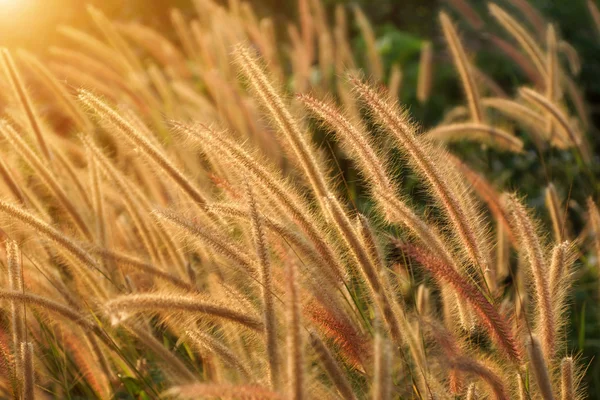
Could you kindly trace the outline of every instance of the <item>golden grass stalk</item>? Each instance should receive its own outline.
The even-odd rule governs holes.
[[[420,284],[417,289],[416,303],[416,307],[417,311],[421,316],[425,316],[429,314],[430,302],[430,292],[428,288],[424,284]]]
[[[549,273],[550,276],[549,283],[553,308],[555,317],[555,338],[560,339],[568,320],[567,299],[572,282],[572,267],[577,257],[577,253],[572,243],[566,241],[555,245],[552,251],[552,255]]]
[[[314,60],[315,50],[315,33],[314,22],[310,7],[309,0],[298,0],[298,8],[303,48],[304,48],[306,60],[310,66]]]
[[[559,40],[558,44],[558,48],[559,52],[563,54],[566,58],[572,75],[578,75],[581,71],[581,60],[578,54],[576,49],[569,43],[563,40]]]
[[[466,400],[477,400],[478,398],[478,394],[477,387],[475,383],[471,383],[468,387],[466,396]]]
[[[5,162],[4,157],[0,157],[0,175],[8,188],[13,195],[24,207],[27,203],[27,201],[24,194],[16,180],[12,170]]]
[[[536,336],[531,336],[528,340],[526,345],[529,357],[531,369],[533,373],[539,392],[544,400],[554,400],[551,381],[548,368],[546,362],[543,351],[543,347]]]
[[[461,183],[460,178],[453,169],[447,167],[442,171],[440,164],[447,155],[443,150],[437,149],[415,135],[413,127],[408,120],[406,115],[398,109],[396,105],[384,99],[366,84],[353,77],[355,90],[372,112],[380,125],[390,132],[407,156],[414,169],[427,180],[428,184],[436,198],[445,211],[453,227],[457,237],[464,247],[464,251],[473,264],[479,267],[481,273],[491,268],[485,230],[481,225],[481,219],[476,209],[471,194]]]
[[[553,103],[557,103],[560,96],[560,88],[559,86],[561,78],[561,73],[559,65],[556,32],[554,26],[550,24],[547,29],[546,38],[546,45],[547,49],[546,54],[546,63],[547,67],[546,82],[546,95],[549,101]],[[550,137],[553,137],[554,122],[552,118],[548,115],[547,127]]]
[[[373,263],[374,261],[370,254],[357,235],[350,221],[338,202],[330,195],[327,199],[327,203],[329,214],[339,232],[341,237],[345,240],[354,260],[359,267],[362,274],[369,285],[371,292],[371,297],[377,304],[385,320],[392,337],[397,345],[401,344],[404,340],[395,311],[395,306],[393,298],[391,297],[389,288],[385,287],[380,277],[381,266]]]
[[[592,232],[592,237],[596,253],[596,264],[600,266],[600,213],[596,205],[591,197],[587,199],[588,213],[589,218]]]
[[[235,51],[237,62],[242,73],[247,77],[261,104],[269,113],[291,146],[311,186],[323,209],[322,198],[328,195],[328,187],[322,169],[318,162],[314,148],[308,143],[305,136],[300,130],[298,124],[287,109],[265,73],[259,65],[258,60],[246,46],[238,46]]]
[[[415,259],[433,275],[438,282],[445,282],[451,285],[460,296],[467,300],[482,321],[485,325],[489,334],[498,346],[508,358],[517,364],[520,363],[522,356],[519,342],[515,338],[508,322],[484,296],[477,288],[457,273],[454,269],[426,250],[412,245],[401,245],[402,250]]]
[[[484,364],[478,362],[470,358],[462,356],[464,357],[458,357],[452,360],[449,364],[455,369],[464,372],[470,373],[478,376],[488,384],[497,400],[509,400],[507,390],[500,376]]]
[[[84,203],[83,205],[88,209],[92,209],[92,202],[89,196],[89,189],[85,187],[72,160],[69,159],[66,155],[67,149],[61,151],[60,147],[54,143],[52,146],[56,162],[54,166],[58,176],[67,176],[75,191],[77,191]],[[67,186],[66,179],[62,178],[63,185]]]
[[[0,211],[14,219],[18,220],[36,231],[43,236],[59,245],[72,255],[84,265],[89,268],[99,270],[96,261],[77,243],[34,215],[13,204],[0,200]]]
[[[193,382],[197,380],[195,376],[186,366],[174,353],[164,346],[163,342],[156,338],[143,327],[132,324],[127,324],[124,329],[126,329],[138,338],[142,345],[148,348],[162,360],[164,367],[172,374],[170,374],[175,381],[179,383],[184,383]]]
[[[475,30],[480,30],[484,26],[484,22],[478,13],[471,5],[468,0],[448,0],[448,2]]]
[[[480,97],[473,74],[471,70],[472,68],[468,60],[455,28],[450,18],[445,12],[440,12],[440,19],[445,37],[452,54],[455,65],[459,73],[470,111],[471,117],[473,122],[480,123],[484,122],[485,118],[481,104]]]
[[[91,138],[87,136],[80,136],[80,140],[83,142],[85,147],[93,157],[93,162],[97,162],[104,175],[108,177],[121,194],[125,206],[133,221],[133,224],[141,238],[144,247],[155,263],[159,256],[159,251],[156,243],[145,220],[141,214],[142,210],[139,209],[138,203],[133,197],[132,191],[120,172],[114,167],[102,152],[93,142]],[[147,213],[150,210],[143,210]]]
[[[519,398],[519,400],[529,400],[530,398],[528,388],[526,388],[526,387],[522,373],[518,373],[517,375],[516,373],[515,379],[517,383],[517,391]]]
[[[574,377],[574,372],[573,357],[564,357],[561,362],[561,400],[576,400],[576,391]]]
[[[126,62],[129,68],[131,73],[142,73],[143,69],[141,62],[117,30],[112,22],[106,17],[102,11],[92,5],[88,5],[87,10],[95,24],[105,37],[110,44],[123,58]]]
[[[363,126],[358,122],[352,123],[339,112],[334,104],[330,102],[321,101],[309,95],[299,94],[298,98],[304,105],[309,110],[322,121],[324,126],[336,132],[347,145],[350,151],[359,158],[360,166],[368,181],[374,186],[387,189],[392,185],[385,170],[385,166],[378,155],[376,151],[370,143],[367,137]]]
[[[271,386],[275,391],[280,387],[280,365],[277,336],[277,325],[272,292],[273,290],[271,268],[271,264],[268,252],[267,241],[261,220],[257,204],[251,188],[247,183],[247,193],[252,229],[252,235],[255,248],[260,267],[260,279],[262,283],[263,311],[264,324],[265,326],[266,346],[268,354],[269,366],[269,375]]]
[[[163,105],[165,114],[169,117],[173,117],[174,113],[173,106],[174,108],[173,95],[169,83],[167,79],[159,67],[152,63],[147,69],[147,74],[152,83],[159,95]]]
[[[187,385],[172,387],[161,395],[167,398],[187,399],[191,400],[198,399],[199,395],[203,398],[231,398],[235,397],[240,398],[272,400],[283,400],[280,394],[273,392],[266,388],[255,385],[239,385],[219,383],[196,383]]]
[[[386,219],[391,223],[406,226],[414,236],[433,248],[449,265],[456,265],[444,241],[434,227],[430,226],[420,218],[400,199],[394,195],[395,190],[387,173],[385,165],[367,138],[364,130],[360,124],[351,122],[339,112],[333,104],[317,100],[309,95],[299,95],[299,98],[308,109],[319,118],[326,127],[336,132],[347,146],[351,154],[355,156],[367,181],[372,185],[372,192],[382,208]],[[465,307],[459,302],[458,306],[462,316],[466,314]],[[469,322],[463,319],[464,326],[470,326]]]
[[[21,357],[23,361],[22,378],[23,383],[22,396],[22,400],[34,400],[35,385],[34,366],[34,356],[33,343],[29,342],[21,342],[20,345],[20,349]]]
[[[587,0],[587,5],[596,30],[599,35],[600,35],[600,11],[594,1],[595,0]]]
[[[383,78],[383,67],[380,56],[378,52],[375,34],[371,25],[368,19],[359,7],[356,4],[353,8],[354,15],[361,33],[365,41],[368,58],[368,68],[370,73],[376,81],[381,82]]]
[[[589,163],[590,159],[589,149],[583,145],[581,135],[581,133],[575,129],[569,121],[568,117],[554,104],[549,101],[546,97],[534,90],[527,88],[519,88],[519,94],[527,101],[537,106],[546,112],[557,125],[557,132],[563,135],[567,135],[563,138],[565,139],[578,149],[582,157],[586,163]]]
[[[392,99],[397,100],[399,99],[401,88],[402,88],[403,74],[402,70],[399,64],[395,63],[391,67],[388,84],[388,91]]]
[[[376,400],[390,400],[391,398],[392,381],[391,372],[391,361],[390,348],[385,339],[381,334],[376,334],[374,342],[374,365],[372,393],[371,399]]]
[[[27,118],[29,127],[34,134],[41,152],[47,162],[51,162],[51,154],[42,129],[38,114],[34,107],[27,91],[25,87],[21,76],[9,51],[5,48],[1,48],[0,53],[1,63],[7,78],[10,81],[11,87],[19,102],[23,113]]]
[[[66,88],[47,67],[32,54],[23,50],[18,50],[18,56],[26,62],[31,69],[37,76],[51,91],[57,99],[63,108],[71,117],[78,127],[78,128],[89,132],[93,127],[91,122],[80,108]]]
[[[140,98],[132,94],[130,90],[124,90],[118,91],[114,85],[109,82],[96,77],[86,70],[78,67],[73,67],[69,65],[55,63],[51,63],[49,67],[57,76],[70,82],[70,84],[76,87],[80,87],[93,88],[94,91],[112,101],[124,101],[135,104],[139,109],[145,109]]]
[[[0,120],[0,132],[10,143],[20,155],[41,178],[44,183],[49,189],[68,213],[77,228],[84,237],[89,240],[93,239],[91,232],[84,221],[77,208],[73,203],[68,195],[58,183],[57,179],[45,163],[39,158],[22,138],[22,137],[9,123],[4,120]]]
[[[522,203],[514,195],[507,197],[507,209],[510,210],[515,233],[518,238],[521,245],[520,249],[524,254],[529,264],[529,269],[534,279],[535,292],[535,296],[537,300],[537,309],[539,317],[538,322],[538,331],[541,338],[543,351],[546,358],[551,360],[556,350],[555,324],[556,320],[552,304],[549,280],[549,272],[545,257],[543,248],[535,225]]]
[[[310,341],[312,346],[317,354],[329,377],[335,386],[342,398],[350,400],[357,400],[351,385],[338,363],[328,348],[314,331],[310,331]]]
[[[259,215],[258,217],[262,226],[273,234],[281,238],[292,246],[295,250],[305,261],[304,263],[310,266],[328,268],[318,252],[300,235],[292,227],[288,227],[285,223],[277,221],[265,215]],[[211,204],[209,209],[218,214],[229,217],[241,218],[250,222],[250,218],[249,211],[234,205],[220,204]]]
[[[495,97],[481,99],[485,108],[491,108],[496,110],[526,127],[526,132],[530,134],[537,146],[543,146],[543,139],[547,140],[551,139],[548,135],[548,131],[544,129],[545,123],[543,116],[529,107],[512,100]],[[562,141],[554,140],[553,145],[564,148],[569,146]]]
[[[126,83],[121,75],[117,71],[97,60],[83,53],[71,49],[56,47],[50,47],[49,52],[52,57],[61,61],[67,65],[79,68],[85,71],[98,79],[108,83],[113,83],[122,90]]]
[[[12,355],[17,353],[11,351],[4,343],[0,343],[0,369],[8,382],[8,386],[7,391],[15,399],[19,397],[20,389],[20,383],[14,363],[14,359],[16,358]]]
[[[125,59],[117,52],[101,41],[86,33],[74,28],[67,26],[58,26],[57,31],[64,36],[78,44],[80,48],[84,49],[93,55],[93,59],[102,61],[109,64],[111,68],[122,74],[126,75],[128,71],[129,67]]]
[[[256,275],[257,269],[256,263],[252,259],[247,253],[228,238],[209,226],[201,226],[189,221],[190,220],[181,215],[168,210],[154,210],[151,214],[160,220],[165,221],[174,226],[182,230],[191,234],[209,246],[218,253],[235,262],[236,267],[241,267],[253,277]]]
[[[214,299],[210,299],[205,296],[195,295],[181,295],[166,293],[145,293],[143,294],[122,295],[114,298],[105,303],[105,307],[108,313],[112,314],[118,312],[139,312],[143,311],[154,312],[183,312],[195,314],[203,314],[242,325],[252,330],[261,331],[265,328],[261,320],[257,317],[236,309],[219,304]]]
[[[215,354],[225,363],[239,372],[243,375],[245,380],[250,380],[251,376],[250,369],[240,360],[238,355],[236,354],[222,343],[211,336],[198,330],[186,331],[186,335],[190,338],[193,344],[200,350],[205,350]]]
[[[527,20],[536,31],[539,37],[539,38],[543,38],[546,31],[547,24],[542,16],[530,3],[525,0],[509,0],[509,2],[523,14]]]
[[[304,358],[302,330],[301,313],[301,304],[299,286],[297,278],[297,266],[292,258],[286,259],[287,269],[287,290],[288,294],[286,311],[287,327],[286,341],[287,345],[287,360],[288,398],[292,400],[301,400],[305,398],[306,388],[304,365]]]
[[[131,268],[152,276],[158,279],[169,283],[174,286],[182,289],[188,292],[196,292],[197,290],[195,286],[185,281],[168,271],[164,271],[149,263],[126,254],[101,248],[93,249],[89,251],[105,260],[114,262]]]
[[[265,188],[274,195],[280,205],[292,219],[296,222],[311,241],[320,255],[323,257],[323,262],[329,267],[323,271],[328,279],[337,280],[343,280],[343,268],[340,263],[335,250],[328,242],[322,230],[321,225],[312,215],[302,198],[296,194],[295,190],[279,178],[277,173],[264,166],[263,162],[249,154],[243,147],[229,139],[225,138],[223,134],[202,126],[191,128],[182,124],[174,124],[175,128],[180,132],[185,134],[199,143],[210,148],[214,152],[232,160],[243,170],[250,174]]]
[[[30,304],[41,308],[45,311],[55,314],[57,314],[81,327],[85,330],[95,333],[99,338],[105,341],[107,340],[105,333],[96,325],[88,320],[87,316],[81,314],[69,306],[58,303],[51,299],[30,293],[18,292],[6,290],[0,290],[0,299],[5,300],[21,302],[25,304]]]
[[[24,290],[22,265],[19,253],[19,247],[15,241],[8,239],[6,241],[6,251],[9,289],[16,292],[23,292]],[[18,354],[21,344],[25,340],[26,334],[26,323],[24,309],[21,304],[15,301],[10,301],[11,317],[11,323],[14,354]],[[17,369],[20,369],[21,361],[20,357],[16,358]]]
[[[417,98],[419,102],[424,103],[428,100],[431,91],[432,83],[432,67],[433,51],[431,42],[427,41],[422,44],[420,56],[418,77],[417,86]]]
[[[497,237],[496,244],[496,280],[501,281],[510,275],[510,242],[508,234],[505,227],[502,223],[496,223],[496,233]]]
[[[138,130],[122,117],[112,108],[93,94],[83,89],[79,91],[79,99],[91,109],[92,109],[113,126],[129,141],[133,144],[138,147],[172,179],[192,200],[202,207],[206,206],[206,200],[204,196],[185,176],[180,170],[176,168],[168,158]]]
[[[101,189],[99,169],[96,161],[90,151],[88,151],[88,163],[90,178],[91,194],[93,201],[93,208],[95,220],[96,236],[97,244],[102,247],[106,247],[107,235],[106,228],[107,230],[107,225],[105,217],[105,207]]]
[[[517,153],[521,153],[523,148],[523,142],[511,133],[495,126],[479,123],[468,122],[464,123],[454,123],[446,125],[440,125],[427,132],[424,136],[433,141],[450,142],[464,140],[472,140],[477,141],[491,145],[501,149]]]
[[[566,220],[555,186],[551,182],[546,189],[545,194],[545,203],[550,215],[553,227],[555,243],[561,243],[565,240],[568,239],[565,226]]]
[[[172,9],[170,14],[171,22],[174,28],[178,38],[183,48],[189,59],[195,60],[199,59],[198,53],[195,47],[192,35],[186,22],[183,15],[179,9]]]
[[[155,59],[171,74],[176,77],[184,79],[190,78],[192,74],[187,64],[186,58],[174,44],[162,34],[144,25],[134,22],[130,22],[125,24],[115,24],[119,31],[150,54]]]
[[[542,79],[544,82],[547,72],[546,64],[544,60],[543,52],[536,42],[536,41],[518,21],[500,7],[493,3],[488,3],[488,7],[491,14],[518,43],[533,63]]]

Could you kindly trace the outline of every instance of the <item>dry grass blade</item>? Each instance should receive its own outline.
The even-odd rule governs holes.
[[[30,227],[43,236],[60,245],[82,263],[85,267],[96,270],[99,270],[97,262],[78,244],[57,230],[47,223],[36,216],[26,211],[19,207],[4,201],[0,200],[0,212],[6,214]]]
[[[0,57],[2,61],[2,66],[6,75],[10,82],[13,90],[17,97],[23,111],[27,118],[28,123],[31,130],[34,134],[38,143],[38,145],[46,161],[51,161],[51,154],[36,111],[26,90],[19,72],[10,53],[7,49],[3,48],[0,51]]]
[[[275,174],[263,165],[264,163],[249,154],[243,147],[210,128],[201,126],[194,129],[182,124],[174,124],[179,131],[199,142],[221,155],[235,161],[240,168],[250,174],[263,186],[277,198],[281,208],[285,210],[291,219],[297,223],[305,234],[312,242],[328,268],[324,270],[325,276],[333,282],[343,281],[343,269],[334,249],[328,242],[322,230],[321,224],[313,216],[303,200],[290,185],[286,184]]]
[[[406,245],[400,247],[410,256],[414,258],[434,276],[438,281],[445,282],[453,286],[453,287],[459,295],[466,299],[486,325],[489,333],[499,347],[503,350],[507,357],[517,364],[521,362],[522,357],[519,343],[513,335],[512,331],[508,322],[481,293],[478,289],[462,277],[453,269],[427,251],[416,246]]]
[[[468,60],[455,28],[451,20],[447,14],[443,12],[440,15],[440,19],[446,40],[447,41],[453,57],[454,63],[459,73],[468,103],[472,120],[477,123],[483,123],[485,118],[481,104],[480,97],[474,77],[472,73],[472,68]]]
[[[49,88],[61,104],[63,108],[71,117],[78,127],[78,128],[86,131],[90,131],[93,129],[93,125],[67,90],[65,85],[59,81],[53,73],[36,57],[32,54],[21,49],[18,54],[38,76]]]
[[[439,167],[447,156],[444,151],[436,148],[415,135],[413,127],[404,113],[400,111],[396,105],[387,101],[365,83],[353,77],[355,90],[372,112],[381,126],[391,133],[408,157],[415,170],[425,178],[436,198],[445,211],[456,233],[457,238],[462,244],[467,257],[479,268],[481,275],[484,271],[492,269],[489,257],[488,243],[486,239],[487,234],[481,223],[481,218],[475,208],[471,193],[462,184],[455,171],[447,166],[443,172]]]
[[[527,347],[531,368],[539,391],[544,400],[552,400],[554,399],[551,381],[546,361],[543,354],[542,346],[536,336],[531,336],[527,343]]]
[[[247,185],[247,192],[252,228],[252,234],[257,256],[260,266],[260,276],[262,284],[261,288],[262,292],[264,312],[264,319],[266,339],[266,346],[268,353],[271,388],[278,389],[280,384],[280,366],[277,335],[277,323],[276,319],[272,292],[273,288],[272,282],[271,263],[268,252],[267,241],[263,228],[257,204],[250,185]]]
[[[466,122],[468,123],[455,123],[447,125],[441,125],[427,132],[424,136],[433,141],[450,142],[464,140],[473,140],[488,144],[503,150],[519,153],[523,152],[523,142],[513,134],[500,128],[491,125]]]
[[[200,226],[190,221],[182,215],[166,210],[159,211],[155,210],[152,215],[177,227],[193,235],[211,247],[217,252],[235,262],[237,266],[241,267],[253,277],[257,274],[257,268],[256,264],[249,255],[233,242],[210,226]]]
[[[194,186],[184,175],[181,171],[174,166],[167,158],[160,149],[153,144],[137,129],[103,101],[91,93],[85,90],[79,90],[79,99],[117,129],[126,139],[138,147],[170,177],[189,197],[199,205],[203,207],[206,205],[206,200],[203,194],[198,191]]]
[[[535,65],[539,75],[542,77],[542,81],[544,81],[547,73],[546,64],[543,56],[543,52],[537,44],[536,41],[519,22],[502,9],[493,3],[488,3],[488,5],[491,15],[512,35]]]
[[[277,400],[282,400],[281,395],[260,386],[252,385],[239,385],[215,383],[196,383],[188,385],[174,387],[164,392],[162,396],[167,398],[186,399],[198,399],[198,395],[204,398],[231,398]]]
[[[417,98],[421,103],[425,103],[428,99],[430,95],[433,77],[432,75],[433,61],[433,51],[431,42],[427,41],[421,47],[417,88]]]
[[[568,117],[556,105],[552,103],[543,95],[529,88],[520,88],[519,93],[524,99],[545,111],[557,125],[557,133],[563,136],[561,140],[565,141],[578,149],[585,162],[589,164],[590,158],[589,149],[583,145],[581,133],[576,130],[569,121]]]
[[[554,232],[554,238],[556,243],[562,243],[563,241],[568,239],[565,224],[567,220],[565,215],[555,187],[553,184],[549,184],[545,192],[545,202],[551,218]]]
[[[248,79],[263,107],[268,111],[287,140],[292,147],[306,176],[309,180],[313,190],[319,202],[328,194],[328,186],[314,151],[307,141],[304,134],[300,130],[299,126],[285,106],[281,98],[259,65],[258,61],[247,47],[241,46],[236,49],[237,61],[241,71]]]
[[[304,367],[304,344],[302,330],[300,289],[298,281],[298,276],[297,267],[294,260],[290,258],[286,260],[287,278],[287,289],[288,293],[286,313],[287,327],[286,339],[287,349],[287,358],[288,398],[292,400],[304,400],[306,393],[306,387]]]
[[[575,392],[574,371],[573,358],[571,357],[564,357],[561,362],[561,400],[576,400]]]
[[[356,400],[356,397],[349,382],[332,354],[327,347],[315,332],[310,332],[310,341],[326,371],[329,377],[336,387],[341,396],[345,399],[352,400]]]
[[[233,308],[218,304],[214,300],[210,300],[205,297],[197,295],[180,295],[165,293],[147,293],[143,294],[122,295],[106,302],[104,306],[108,312],[118,319],[118,316],[113,313],[126,312],[136,312],[145,311],[154,313],[159,312],[165,312],[169,313],[178,312],[183,312],[199,314],[204,314],[243,325],[253,330],[260,331],[264,330],[264,325],[260,319],[242,311]]]
[[[246,380],[251,380],[251,375],[249,367],[244,364],[234,352],[218,340],[207,334],[197,330],[195,331],[187,331],[186,334],[191,340],[196,347],[202,351],[208,351],[216,354],[227,364],[240,372]]]
[[[6,252],[8,275],[8,282],[10,290],[17,292],[24,292],[22,265],[19,252],[19,248],[16,242],[10,239],[6,241]],[[11,324],[14,354],[18,354],[19,349],[26,336],[26,325],[24,309],[18,302],[12,301],[10,305],[11,313]],[[21,359],[17,357],[17,365],[19,369]]]
[[[587,199],[588,212],[591,226],[592,230],[592,236],[596,253],[597,265],[600,265],[600,213],[596,205],[591,197]]]
[[[527,258],[529,265],[530,271],[534,279],[535,290],[534,291],[537,302],[537,308],[539,317],[538,324],[538,328],[542,342],[542,346],[544,354],[547,359],[552,359],[556,349],[556,345],[555,328],[556,318],[552,304],[547,263],[544,255],[545,251],[540,242],[540,238],[535,225],[521,202],[514,196],[510,196],[507,201],[507,207],[511,213],[514,230],[521,244],[520,251],[522,251]]]
[[[595,27],[599,36],[600,36],[600,11],[594,1],[595,0],[587,0],[587,5]]]
[[[29,342],[22,342],[19,349],[23,363],[23,367],[22,371],[23,375],[22,379],[23,381],[23,385],[22,400],[34,400],[35,383],[34,368],[34,358],[33,343]]]
[[[6,121],[0,119],[0,133],[5,137],[21,156],[41,178],[44,183],[57,199],[67,212],[80,232],[87,239],[91,241],[93,237],[81,214],[70,197],[59,184],[58,180],[45,163],[40,159],[23,139],[21,135]]]

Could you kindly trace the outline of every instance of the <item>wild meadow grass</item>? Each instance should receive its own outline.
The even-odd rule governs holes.
[[[319,0],[298,0],[299,23],[256,16],[249,3],[232,0],[226,7],[210,0],[197,0],[195,16],[172,10],[172,35],[135,22],[111,21],[98,8],[88,8],[92,28],[86,32],[63,26],[58,28],[69,46],[51,48],[45,57],[14,49],[1,49],[2,80],[0,233],[3,241],[2,326],[0,330],[1,391],[4,398],[104,398],[409,399],[581,399],[590,395],[582,381],[596,366],[570,339],[577,328],[569,314],[577,283],[591,274],[597,300],[600,256],[600,215],[594,189],[584,205],[564,194],[565,181],[545,185],[546,217],[531,210],[517,187],[506,193],[452,152],[454,142],[471,142],[491,151],[523,154],[547,149],[572,155],[572,161],[593,180],[597,157],[590,146],[591,122],[576,80],[579,60],[576,50],[528,2],[513,0],[511,11],[491,2],[488,15],[506,35],[493,37],[501,51],[531,80],[526,85],[505,89],[478,68],[459,27],[463,22],[484,30],[483,18],[465,1],[448,1],[453,8],[439,13],[440,31],[464,93],[464,104],[448,111],[440,124],[426,131],[402,108],[402,65],[384,68],[373,27],[360,9],[338,5],[331,17]],[[424,105],[435,95],[433,42],[424,42],[421,52],[416,97]],[[355,57],[349,38],[350,23],[356,24],[368,52]],[[358,174],[352,183],[339,163],[347,161]],[[574,213],[588,221],[577,231],[569,221]],[[590,19],[598,24],[598,8],[589,0]],[[408,190],[406,181],[417,181],[417,189]]]

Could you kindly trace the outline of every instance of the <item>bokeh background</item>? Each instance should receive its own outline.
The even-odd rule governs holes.
[[[461,88],[439,29],[437,14],[442,7],[453,12],[450,1],[422,0],[362,0],[354,1],[322,0],[331,15],[336,4],[359,5],[373,24],[378,40],[378,49],[384,60],[387,72],[393,63],[400,63],[404,74],[401,100],[424,129],[437,124],[449,109],[464,102]],[[85,6],[92,3],[113,20],[140,21],[170,36],[174,36],[170,28],[169,9],[176,7],[192,15],[195,9],[189,0],[0,0],[0,45],[12,48],[22,47],[44,56],[49,45],[59,45],[62,39],[56,31],[57,25],[69,25],[87,30],[93,30]],[[453,150],[473,168],[484,173],[500,190],[518,190],[538,212],[540,218],[549,220],[544,208],[543,190],[552,181],[563,198],[568,200],[570,224],[578,232],[584,224],[585,215],[581,207],[587,197],[599,198],[600,167],[596,161],[590,171],[581,171],[569,153],[552,150],[541,153],[526,144],[527,152],[517,155],[505,154],[474,144],[453,144]],[[561,36],[576,48],[582,61],[582,69],[576,81],[585,97],[592,125],[588,134],[597,161],[600,152],[597,127],[600,126],[600,33],[595,30],[584,0],[529,0],[548,20],[557,23]],[[568,338],[573,353],[581,355],[589,368],[585,378],[590,398],[600,398],[600,364],[596,359],[600,354],[600,333],[597,279],[592,271],[584,269],[578,278],[571,308],[572,328]],[[467,23],[460,23],[462,37],[477,65],[509,92],[527,82],[516,67],[489,42],[485,34],[472,30]],[[426,104],[420,104],[415,97],[420,47],[425,40],[432,40],[434,51],[434,78],[432,96]],[[297,18],[296,0],[251,0],[258,15],[270,15],[276,21],[280,39],[286,40],[285,22]],[[501,32],[500,28],[488,18],[486,1],[470,0],[486,22],[486,32]],[[358,56],[366,48],[357,27],[351,25],[353,50]],[[510,1],[498,1],[510,8]]]

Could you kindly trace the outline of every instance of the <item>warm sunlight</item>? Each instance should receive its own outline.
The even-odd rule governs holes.
[[[5,16],[11,13],[17,12],[29,6],[32,2],[32,0],[0,0],[0,15]]]
[[[105,399],[157,400],[236,399],[291,400],[510,400],[600,400],[600,78],[600,0],[0,0],[0,400]]]

